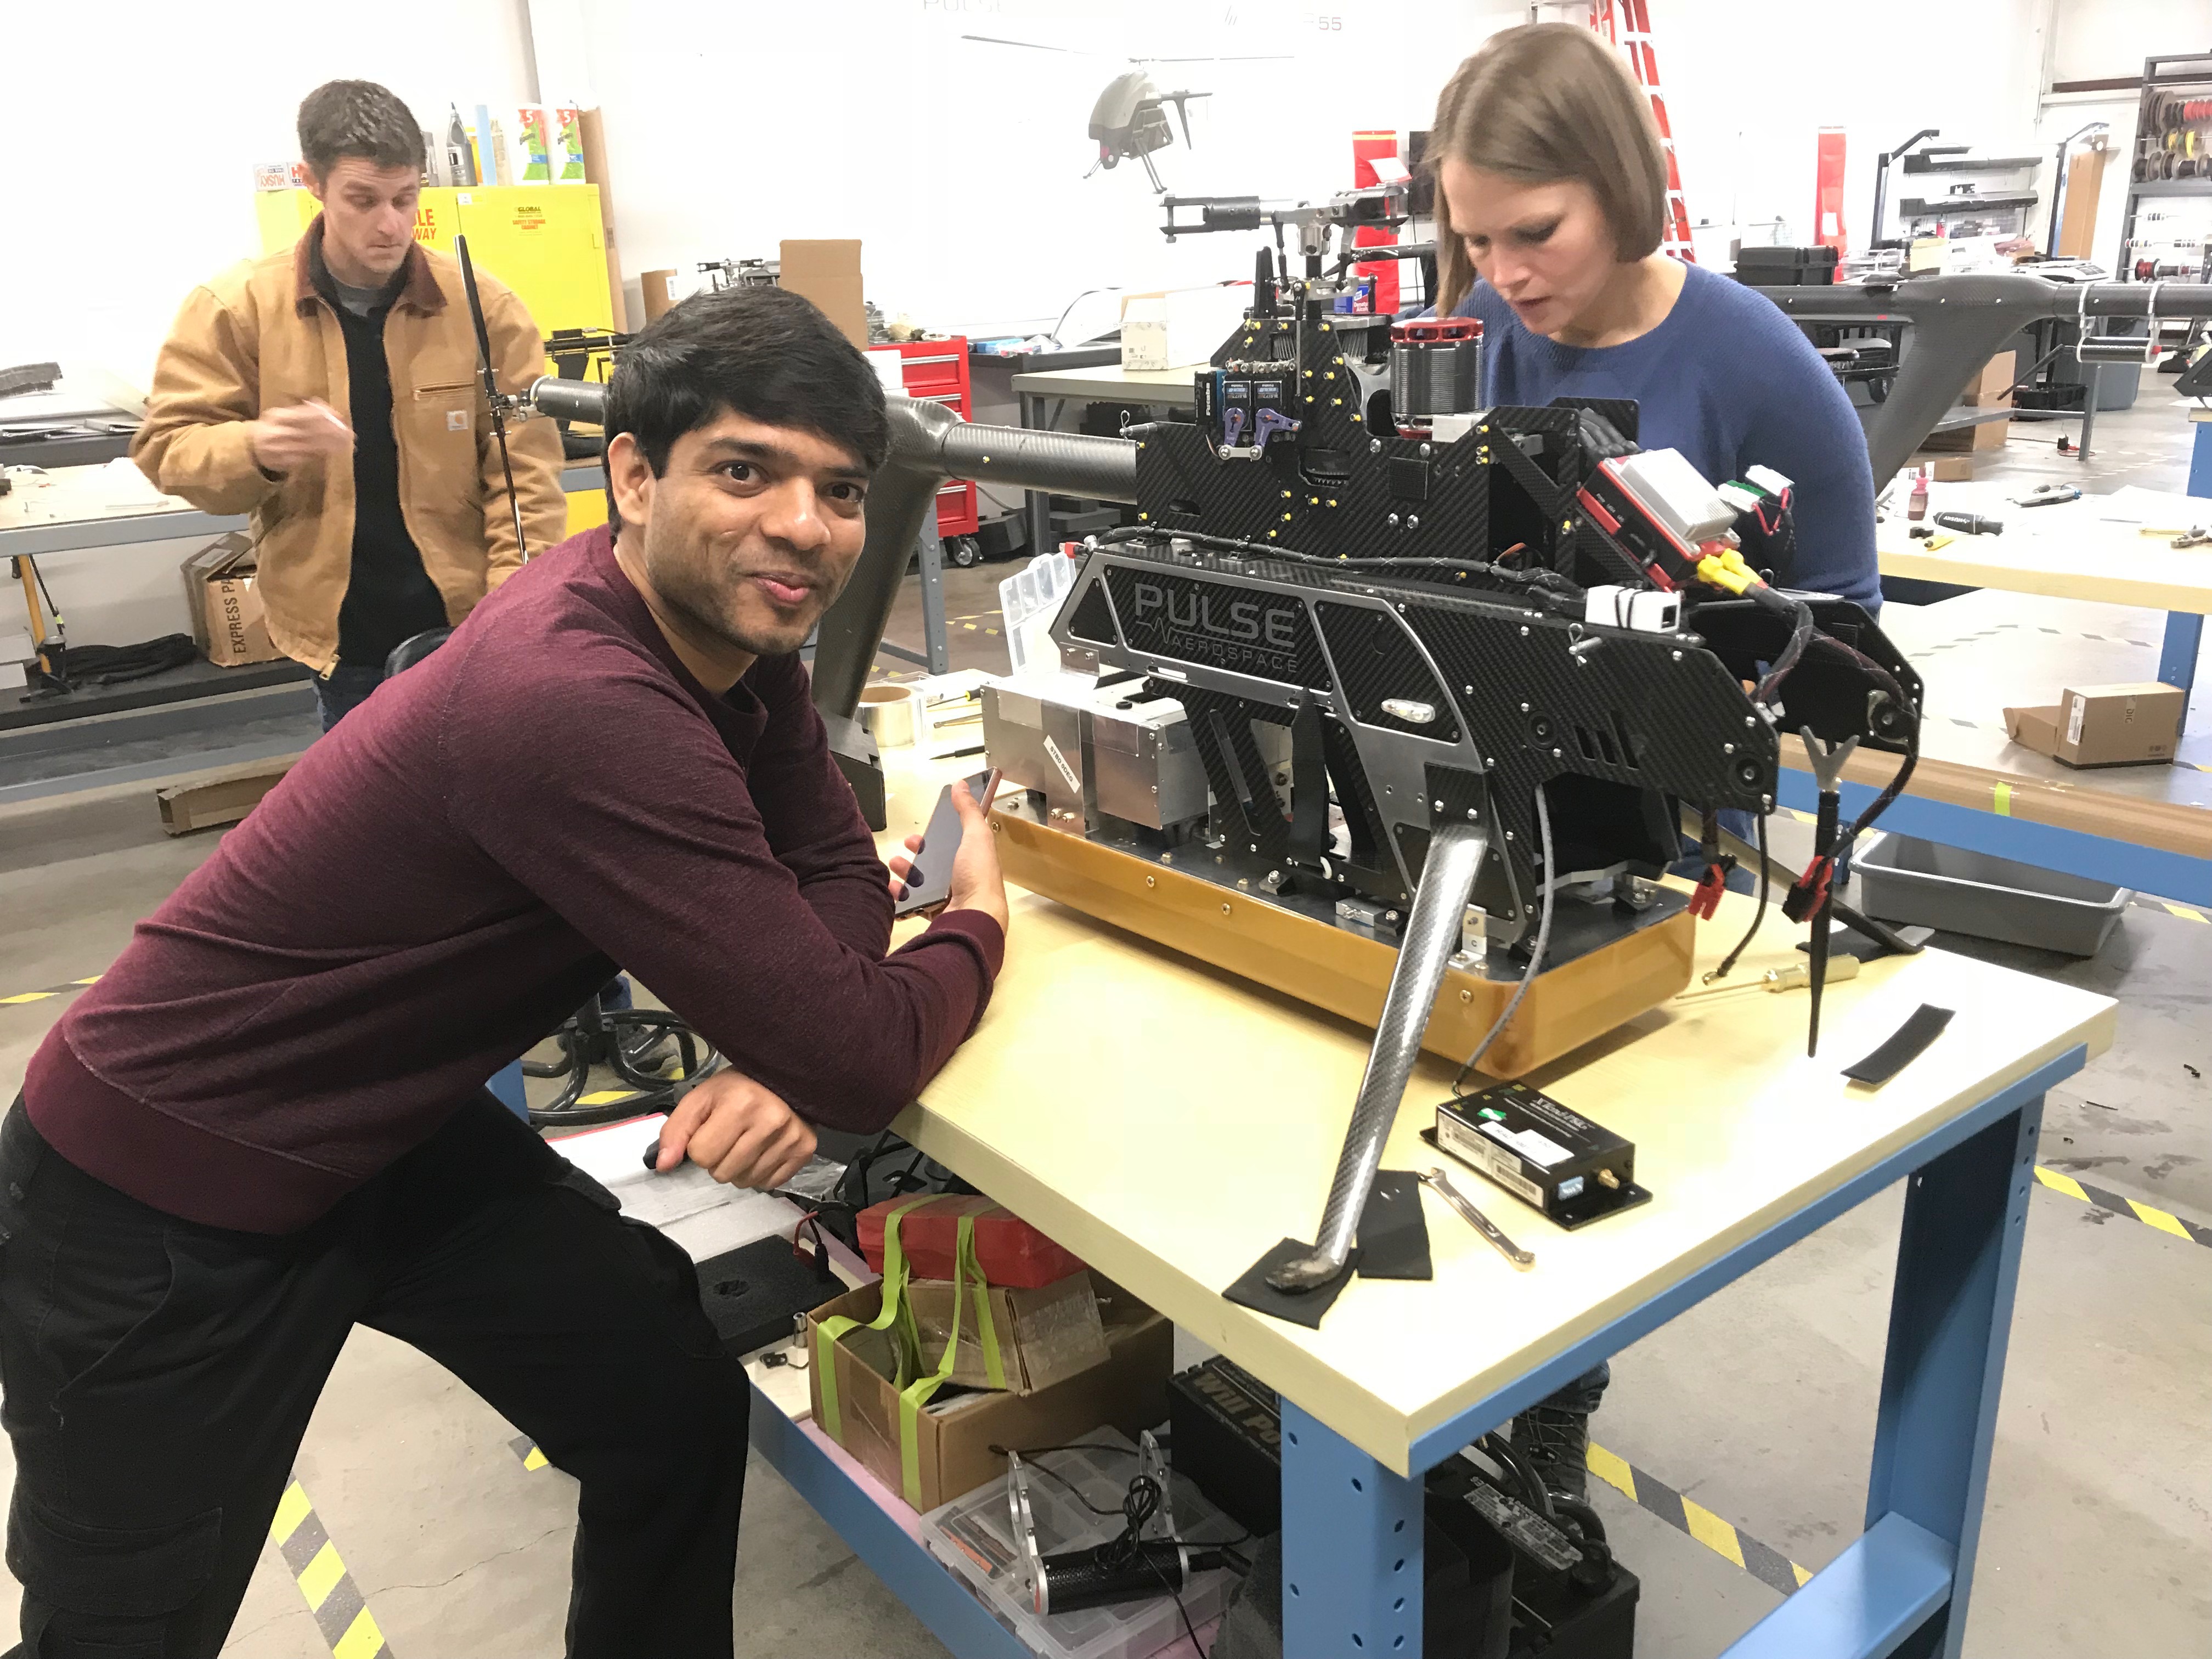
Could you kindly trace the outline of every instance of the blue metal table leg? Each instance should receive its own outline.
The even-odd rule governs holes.
[[[1286,1399],[1283,1403],[1282,1465],[1285,1659],[1365,1659],[1366,1655],[1414,1659],[1422,1652],[1423,1481],[1397,1475]]]
[[[2200,614],[2176,612],[2168,615],[2162,644],[2158,678],[2162,683],[2191,690],[2205,618]],[[2187,494],[2212,498],[2212,422],[2195,423]]]
[[[2161,643],[2158,677],[2160,683],[2189,690],[2192,687],[2204,623],[2203,615],[2188,612],[2171,612],[2167,616]]]
[[[2040,1096],[1929,1164],[1909,1181],[1881,1397],[1867,1521],[1869,1530],[1893,1514],[1951,1545],[1956,1553],[1949,1597],[1896,1652],[1955,1659],[1960,1651],[1985,1490],[2042,1111]]]

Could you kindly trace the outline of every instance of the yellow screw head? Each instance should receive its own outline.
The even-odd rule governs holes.
[[[1292,518],[1292,514],[1286,512],[1282,516],[1284,521],[1290,521]]]
[[[1139,517],[1140,520],[1147,520],[1149,516],[1148,513],[1139,511]]]

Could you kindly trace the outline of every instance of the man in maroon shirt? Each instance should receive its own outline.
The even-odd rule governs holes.
[[[610,393],[608,474],[618,520],[540,556],[478,608],[435,655],[395,680],[321,741],[157,912],[38,1051],[0,1133],[0,1378],[17,1467],[6,1559],[24,1587],[20,1654],[52,1659],[211,1659],[222,1647],[323,1382],[355,1323],[392,1334],[446,1364],[581,1482],[568,1650],[574,1658],[727,1656],[750,1391],[700,1308],[690,1260],[541,1141],[480,1087],[622,967],[634,971],[732,1061],[691,1092],[661,1133],[662,1168],[688,1158],[734,1184],[775,1185],[810,1155],[812,1122],[873,1130],[910,1101],[980,1019],[1003,953],[1006,905],[988,829],[969,800],[950,906],[924,933],[888,957],[892,889],[812,708],[797,650],[859,557],[866,484],[889,444],[881,388],[862,356],[797,295],[750,288],[696,297],[653,324],[621,357]]]

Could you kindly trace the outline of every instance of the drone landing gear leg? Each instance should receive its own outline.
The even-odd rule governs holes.
[[[1259,1278],[1284,1301],[1316,1300],[1325,1309],[1328,1299],[1315,1294],[1340,1281],[1351,1262],[1354,1239],[1445,970],[1458,945],[1466,905],[1489,841],[1486,830],[1447,823],[1434,831],[1326,1206],[1318,1239],[1310,1249],[1287,1240],[1231,1289],[1232,1299],[1245,1300],[1237,1293]],[[1266,1311],[1284,1312],[1279,1304]]]

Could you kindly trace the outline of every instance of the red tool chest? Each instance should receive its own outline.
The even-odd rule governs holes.
[[[900,382],[909,398],[943,403],[963,418],[970,417],[969,343],[965,336],[948,338],[871,345],[871,353],[896,354],[900,360]],[[978,529],[976,487],[969,481],[947,483],[937,495],[939,537],[973,536]]]

